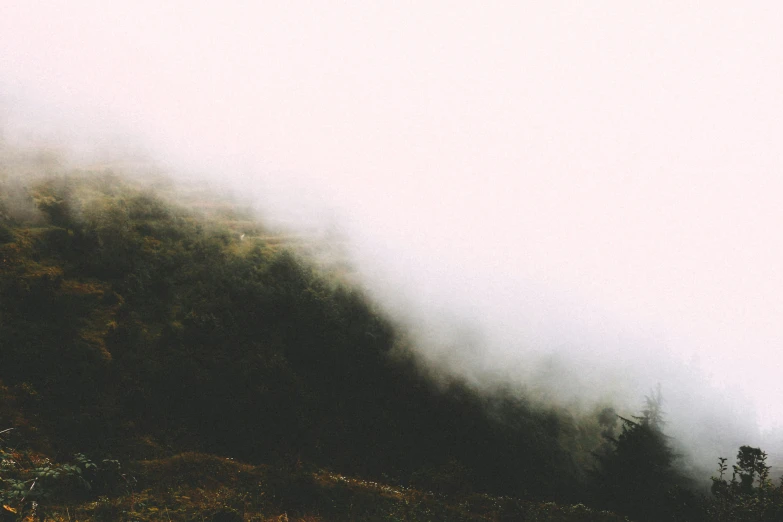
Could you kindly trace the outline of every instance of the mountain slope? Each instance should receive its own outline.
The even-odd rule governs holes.
[[[581,426],[564,414],[536,407],[508,389],[481,395],[455,378],[434,380],[417,363],[406,336],[356,289],[324,274],[262,234],[242,239],[236,223],[263,229],[238,210],[206,213],[176,204],[177,192],[169,184],[146,185],[114,174],[79,172],[36,180],[24,186],[6,179],[2,193],[0,243],[0,353],[4,354],[0,372],[6,402],[17,405],[0,420],[7,425],[13,422],[39,447],[60,456],[86,450],[124,459],[163,457],[183,451],[201,451],[257,462],[302,462],[369,477],[384,477],[446,491],[469,489],[542,498],[572,498],[580,488],[582,473],[564,444],[576,435],[599,442],[598,429]],[[200,207],[227,209],[225,202],[206,205]]]

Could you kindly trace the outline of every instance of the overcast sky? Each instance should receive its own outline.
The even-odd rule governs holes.
[[[395,289],[397,299],[471,318],[488,330],[496,351],[559,350],[588,359],[593,349],[630,350],[660,350],[704,369],[717,384],[736,383],[755,401],[766,426],[783,421],[783,143],[783,4],[776,2],[327,2],[0,1],[0,89],[7,125],[69,129],[69,137],[96,142],[119,136],[129,136],[172,165],[208,172],[243,184],[280,213],[320,209],[345,226],[362,269],[380,294]]]

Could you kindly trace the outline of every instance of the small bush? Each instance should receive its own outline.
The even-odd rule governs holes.
[[[22,514],[45,510],[48,505],[71,501],[82,501],[93,495],[96,490],[103,492],[110,491],[118,483],[121,476],[119,462],[112,460],[103,460],[99,466],[83,454],[75,454],[71,463],[56,463],[47,458],[28,450],[19,450],[17,446],[12,447],[0,441],[0,505],[9,507],[7,511]],[[5,430],[0,436],[10,433],[11,430]]]

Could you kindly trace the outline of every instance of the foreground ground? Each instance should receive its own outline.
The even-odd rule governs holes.
[[[28,501],[5,506],[3,510],[7,520],[42,520],[75,522],[84,520],[189,521],[231,522],[236,521],[292,521],[315,522],[361,520],[370,521],[508,521],[516,520],[555,521],[619,521],[627,519],[610,513],[595,511],[581,505],[569,506],[476,494],[448,496],[343,476],[323,470],[306,470],[294,464],[287,469],[250,465],[206,454],[188,453],[165,459],[135,462],[123,468],[110,493],[96,497],[47,503],[43,501],[34,506]]]

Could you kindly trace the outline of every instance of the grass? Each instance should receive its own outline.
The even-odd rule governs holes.
[[[36,516],[43,520],[60,522],[129,520],[138,521],[262,522],[281,521],[298,522],[377,521],[417,522],[430,521],[506,521],[517,520],[574,522],[581,521],[621,521],[626,519],[615,514],[595,511],[581,505],[570,506],[477,494],[447,497],[416,489],[345,476],[325,470],[307,470],[291,467],[255,466],[216,456],[197,453],[185,453],[169,458],[134,462],[126,468],[123,479],[112,494],[85,501],[36,508]]]

